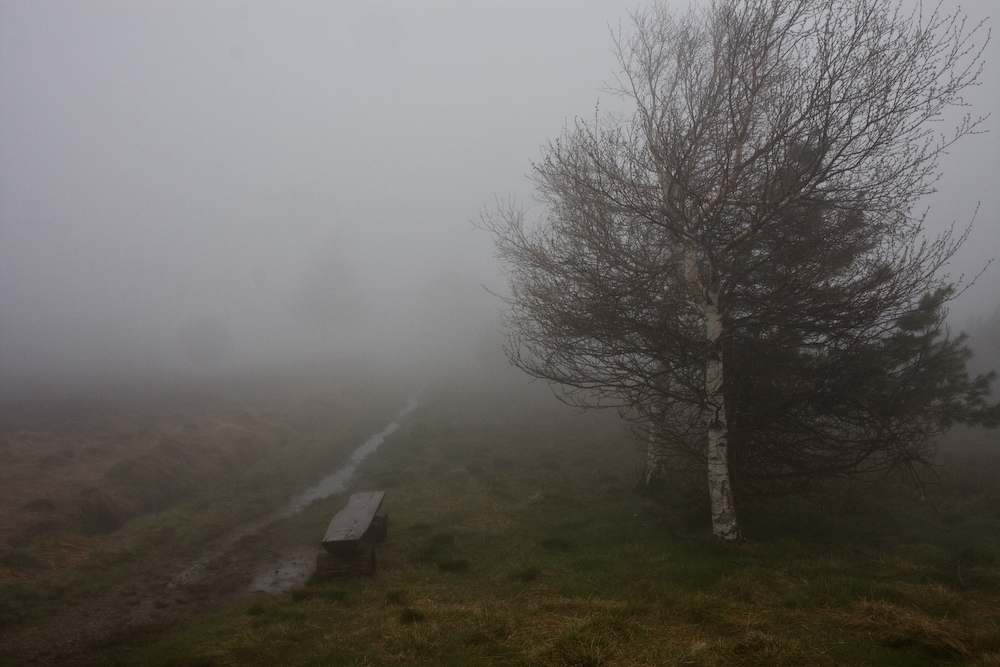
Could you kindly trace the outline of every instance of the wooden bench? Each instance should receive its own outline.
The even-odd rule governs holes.
[[[350,498],[346,507],[336,514],[330,523],[322,542],[325,551],[317,556],[316,573],[318,577],[342,576],[356,574],[374,575],[376,565],[374,545],[383,542],[387,535],[388,517],[375,515],[384,499],[384,491],[353,494]]]

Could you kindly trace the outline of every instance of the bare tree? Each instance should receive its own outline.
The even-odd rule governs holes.
[[[977,130],[982,120],[967,115],[948,136],[935,132],[928,124],[962,103],[961,92],[978,81],[986,35],[958,14],[903,14],[886,0],[721,0],[678,17],[660,4],[633,16],[635,30],[615,40],[622,73],[614,90],[630,104],[631,115],[597,115],[550,144],[534,170],[535,189],[546,210],[538,225],[525,226],[525,210],[508,202],[483,216],[509,272],[509,358],[528,373],[563,385],[568,399],[584,406],[614,406],[633,422],[647,446],[650,479],[665,465],[701,465],[707,474],[714,533],[724,539],[738,539],[737,498],[798,491],[818,476],[898,469],[926,461],[936,436],[954,421],[994,421],[996,408],[986,403],[990,377],[969,380],[963,368],[967,355],[962,338],[950,339],[943,327],[943,309],[956,288],[941,271],[966,235],[924,236],[923,217],[912,213],[916,199],[933,191],[939,155],[956,140]]]

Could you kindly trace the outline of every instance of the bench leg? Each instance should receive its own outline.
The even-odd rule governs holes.
[[[371,524],[362,537],[363,540],[375,543],[380,543],[386,540],[388,525],[388,516],[375,516],[372,520]]]
[[[316,578],[329,578],[360,575],[371,576],[375,575],[376,565],[375,547],[370,548],[361,548],[353,552],[333,554],[325,551],[318,554],[316,560]]]

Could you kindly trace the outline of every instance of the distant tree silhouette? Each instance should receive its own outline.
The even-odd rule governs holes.
[[[1000,371],[1000,305],[998,305],[990,316],[971,318],[966,327],[969,337],[969,345],[975,354],[969,366],[979,372],[984,373],[992,371]]]
[[[193,365],[199,368],[210,368],[219,364],[225,356],[232,342],[232,335],[228,327],[218,318],[214,316],[196,316],[186,320],[179,326],[177,334],[179,346],[186,359]]]

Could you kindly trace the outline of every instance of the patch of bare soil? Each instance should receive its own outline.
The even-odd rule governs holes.
[[[258,569],[254,576],[249,589],[250,593],[263,593],[276,594],[303,585],[315,570],[317,555],[321,553],[322,549],[314,547],[297,546],[272,555]]]

